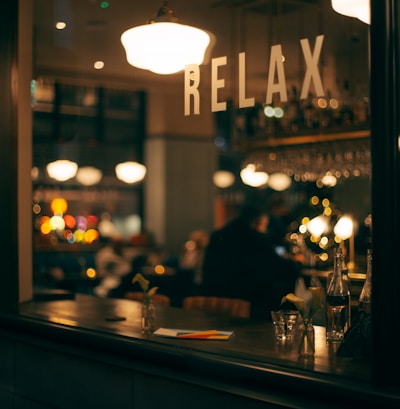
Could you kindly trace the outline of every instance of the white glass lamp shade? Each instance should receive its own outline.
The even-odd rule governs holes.
[[[100,182],[102,178],[102,172],[101,170],[91,166],[87,166],[83,167],[80,167],[77,172],[76,177],[77,181],[83,185],[87,186],[91,186],[96,184]]]
[[[143,180],[145,176],[146,172],[146,167],[138,162],[129,161],[116,165],[115,170],[117,178],[125,183],[132,184]]]
[[[370,24],[370,0],[331,0],[332,8],[338,13],[346,16],[358,18],[361,21],[367,24]]]
[[[171,22],[155,22],[129,29],[121,35],[121,41],[125,49],[127,60],[130,65],[141,69],[145,69],[158,74],[172,74],[184,70],[185,66],[189,64],[195,64],[199,65],[203,63],[206,51],[211,39],[209,34],[204,31],[194,27]]]
[[[215,185],[219,188],[227,188],[233,185],[235,181],[235,177],[233,173],[228,171],[220,170],[221,171],[216,171],[213,176],[213,181]]]
[[[352,218],[348,216],[342,216],[338,221],[334,227],[334,234],[342,240],[345,240],[351,237],[353,233],[354,228],[354,224]]]
[[[244,184],[254,187],[260,187],[265,185],[268,181],[269,177],[268,173],[262,171],[258,171],[256,170],[256,166],[253,164],[248,164],[246,167],[241,170],[240,175],[241,178]]]
[[[58,160],[48,164],[46,169],[50,177],[59,181],[66,181],[74,177],[77,173],[78,167],[77,163],[67,160]]]
[[[287,174],[278,172],[270,175],[268,180],[268,184],[273,190],[278,191],[283,191],[289,188],[291,184],[292,180],[291,179]]]

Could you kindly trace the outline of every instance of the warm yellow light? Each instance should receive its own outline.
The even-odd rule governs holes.
[[[220,188],[227,188],[233,185],[235,181],[235,177],[233,173],[228,171],[220,170],[221,171],[216,171],[213,176],[213,181],[215,185],[216,186]]]
[[[62,230],[65,228],[65,224],[64,220],[61,216],[55,215],[50,218],[50,226],[52,230]]]
[[[367,24],[370,24],[370,0],[331,0],[332,8],[338,13],[346,16],[358,18],[361,21]]]
[[[94,185],[100,182],[102,178],[102,171],[94,167],[90,166],[86,166],[78,169],[76,176],[77,181],[83,185],[88,186]]]
[[[137,162],[128,161],[120,164],[116,165],[115,170],[117,178],[126,183],[132,184],[140,181],[144,179],[146,172],[146,167],[143,165]]]
[[[277,191],[283,191],[289,188],[291,184],[292,180],[291,179],[287,174],[278,172],[278,173],[271,174],[268,180],[268,185],[273,189]]]
[[[66,181],[72,178],[76,175],[78,168],[77,163],[67,160],[59,160],[52,162],[47,165],[47,171],[50,177],[59,181]]]
[[[99,233],[94,229],[88,229],[84,234],[84,240],[87,244],[91,244],[95,241],[99,239]]]
[[[64,30],[67,26],[66,22],[62,21],[57,21],[59,22],[56,22],[55,26],[57,30]]]
[[[95,269],[90,267],[86,271],[86,276],[91,279],[97,278],[96,277],[97,274]]]
[[[328,225],[328,219],[326,216],[320,215],[310,220],[307,224],[307,229],[313,236],[317,238],[321,236],[327,229]]]
[[[93,65],[94,69],[99,70],[103,69],[105,65],[104,61],[98,60],[99,61],[95,61],[95,63]]]
[[[268,173],[262,171],[258,171],[256,170],[256,166],[253,164],[248,164],[246,167],[241,170],[240,175],[241,178],[243,182],[247,185],[254,187],[260,187],[264,185],[268,182],[269,177]]]
[[[335,186],[337,182],[337,178],[329,172],[328,172],[322,177],[321,181],[323,184],[324,185],[329,187],[333,187]]]
[[[345,240],[351,237],[353,233],[354,228],[354,224],[352,218],[348,216],[342,216],[338,221],[334,227],[334,234],[340,238],[341,240]]]
[[[145,69],[158,74],[172,74],[184,70],[185,66],[191,64],[201,65],[204,61],[206,51],[211,39],[210,35],[204,31],[197,28],[172,22],[155,22],[148,24],[132,28],[124,32],[121,36],[121,41],[125,49],[127,61],[133,66],[141,69]]]
[[[64,214],[68,208],[68,202],[63,198],[55,198],[51,201],[50,206],[50,208],[53,213],[56,214],[61,215],[59,214]]]
[[[165,272],[165,267],[161,265],[156,265],[154,268],[155,273],[159,275],[163,275]]]

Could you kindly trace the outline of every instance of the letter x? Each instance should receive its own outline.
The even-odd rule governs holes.
[[[319,35],[316,38],[314,53],[313,55],[310,48],[309,39],[301,39],[300,41],[307,68],[300,97],[300,99],[306,99],[308,95],[311,81],[313,78],[316,94],[316,96],[325,96],[320,76],[317,65],[319,59],[323,41],[324,37],[323,35]]]

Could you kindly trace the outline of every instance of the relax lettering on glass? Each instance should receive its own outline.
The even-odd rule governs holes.
[[[318,67],[324,36],[320,35],[316,37],[314,50],[312,52],[308,38],[300,40],[302,50],[306,65],[306,70],[300,95],[300,99],[306,99],[313,80],[316,96],[321,97],[325,96]],[[265,104],[271,104],[275,93],[279,94],[281,102],[285,102],[288,100],[287,95],[286,80],[282,55],[282,46],[278,44],[271,47]],[[198,89],[200,82],[200,67],[194,63],[185,67],[184,86],[184,115],[187,116],[191,115],[191,100],[193,100],[193,115],[200,115],[200,94]],[[218,101],[218,90],[225,87],[225,79],[218,77],[218,67],[222,66],[227,64],[227,56],[212,58],[211,99],[211,108],[212,112],[223,111],[227,109],[226,101]],[[245,70],[245,51],[238,55],[239,63],[239,108],[251,107],[255,105],[255,97],[246,97]]]

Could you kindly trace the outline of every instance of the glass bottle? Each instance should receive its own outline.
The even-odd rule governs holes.
[[[142,305],[141,318],[141,325],[142,333],[147,334],[149,334],[153,332],[155,328],[154,326],[155,320],[155,307],[151,299],[152,298],[145,297],[145,298]]]
[[[342,277],[346,284],[348,292],[348,305],[346,311],[346,321],[345,332],[348,330],[351,324],[351,283],[347,266],[344,260],[344,256],[343,255],[342,268]]]
[[[315,332],[314,327],[312,322],[312,318],[304,319],[304,326],[300,334],[299,348],[298,351],[299,355],[305,357],[313,357],[315,352]]]
[[[334,257],[334,266],[332,278],[327,289],[326,301],[327,303],[327,340],[331,342],[341,342],[348,327],[349,307],[349,292],[348,283],[343,278],[342,270],[343,262],[343,254],[341,248],[337,248]]]
[[[371,301],[372,279],[372,253],[370,249],[368,249],[367,256],[367,267],[366,278],[360,294],[359,301],[359,311],[363,311],[368,314],[372,313],[371,312]]]
[[[348,306],[346,310],[346,319],[345,332],[348,330],[351,324],[351,281],[348,273],[348,269],[346,264],[344,255],[342,255],[342,261],[341,272],[343,280],[345,281],[347,286],[348,292]],[[334,273],[330,272],[328,276],[326,285],[326,289],[328,289]],[[342,248],[337,249],[341,252],[342,252]]]

